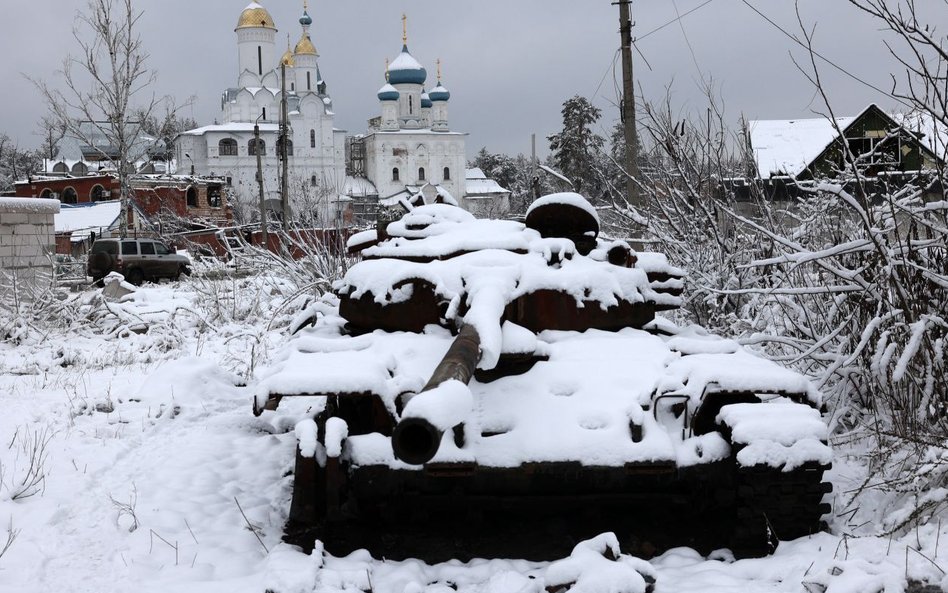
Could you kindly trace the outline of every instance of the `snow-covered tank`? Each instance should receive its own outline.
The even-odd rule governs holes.
[[[477,219],[455,205],[433,204],[415,207],[399,220],[351,237],[348,248],[362,256],[330,293],[310,305],[298,318],[287,345],[257,383],[254,411],[295,432],[298,444],[287,539],[308,547],[318,538],[337,555],[363,547],[383,557],[462,558],[477,556],[549,558],[569,551],[576,542],[604,532],[615,532],[628,550],[641,556],[682,544],[708,551],[729,546],[738,556],[766,554],[779,539],[792,539],[821,530],[830,485],[822,480],[831,460],[819,394],[804,377],[748,352],[735,342],[655,315],[680,306],[683,272],[657,253],[635,253],[625,242],[600,238],[598,213],[578,194],[554,194],[535,201],[523,222]]]

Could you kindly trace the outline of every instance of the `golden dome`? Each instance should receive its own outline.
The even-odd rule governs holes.
[[[248,28],[265,28],[276,29],[274,21],[268,11],[261,5],[256,2],[252,2],[246,7],[241,14],[237,25],[237,29]]]
[[[292,52],[288,49],[283,55],[280,63],[292,67],[294,66],[294,57]]]
[[[318,55],[315,47],[308,35],[304,35],[297,44],[295,48],[295,53],[299,55]]]

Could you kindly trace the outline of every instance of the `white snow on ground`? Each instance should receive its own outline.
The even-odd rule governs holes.
[[[576,582],[575,591],[643,591],[643,574],[654,574],[657,593],[801,592],[862,593],[903,591],[909,579],[948,585],[948,526],[932,522],[897,538],[869,536],[880,522],[884,501],[870,498],[850,504],[847,492],[868,476],[853,450],[838,445],[833,473],[839,516],[833,520],[834,532],[782,543],[772,557],[734,562],[726,550],[705,557],[682,547],[645,562],[623,555],[612,561],[599,553],[612,545],[607,534],[579,546],[571,556],[553,564],[499,559],[429,565],[416,561],[388,562],[360,553],[336,559],[317,550],[310,556],[279,541],[289,505],[295,433],[292,425],[273,425],[251,415],[253,388],[241,386],[286,338],[285,329],[302,303],[285,304],[279,279],[261,277],[243,280],[195,281],[142,287],[119,303],[102,303],[97,289],[71,296],[64,302],[88,322],[74,322],[70,329],[4,322],[0,357],[0,551],[10,531],[17,535],[0,559],[0,592],[308,593],[312,592],[445,593],[543,593],[546,587]],[[36,443],[47,443],[39,466],[45,479],[23,493]],[[313,352],[328,346],[312,334],[306,342]],[[303,397],[295,405],[313,405]]]

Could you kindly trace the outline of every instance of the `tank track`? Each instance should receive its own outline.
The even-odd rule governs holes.
[[[824,471],[830,469],[831,464],[821,465],[815,462],[811,462],[786,472],[778,468],[762,465],[739,467],[735,470],[736,522],[732,540],[732,550],[736,557],[754,557],[772,553],[779,541],[791,540],[825,530],[827,526],[821,517],[831,511],[831,505],[822,501],[824,495],[832,492],[832,484],[823,480]]]

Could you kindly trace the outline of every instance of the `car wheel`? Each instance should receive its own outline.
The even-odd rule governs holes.
[[[138,268],[133,268],[135,269],[129,270],[126,278],[128,282],[136,286],[140,286],[144,280],[144,276],[142,270]]]

